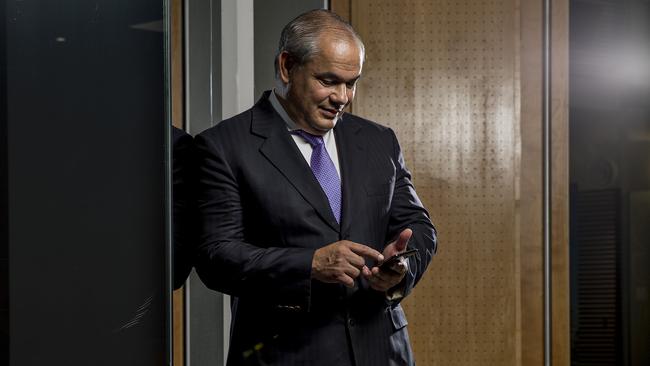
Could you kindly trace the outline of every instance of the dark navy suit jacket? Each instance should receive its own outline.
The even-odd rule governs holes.
[[[195,245],[197,231],[195,205],[195,176],[193,148],[193,140],[192,136],[177,128],[172,126],[173,160],[173,233],[173,246],[174,250],[173,257],[173,289],[181,288],[191,271],[192,265],[192,249]]]
[[[408,246],[419,249],[419,255],[410,259],[408,272],[402,285],[407,295],[423,274],[436,250],[435,230],[413,187],[393,130],[350,114],[344,114],[334,129],[340,163],[342,183],[342,216],[340,226],[333,215],[325,195],[307,163],[289,134],[286,125],[270,104],[267,91],[254,107],[203,132],[195,138],[198,160],[198,207],[202,229],[196,265],[198,274],[208,287],[232,295],[232,324],[228,365],[296,365],[357,366],[412,365],[413,361],[406,328],[407,322],[400,303],[388,301],[385,294],[372,290],[364,279],[357,279],[354,290],[338,284],[325,284],[309,278],[314,250],[343,239],[363,244],[380,251],[406,227],[414,231]]]

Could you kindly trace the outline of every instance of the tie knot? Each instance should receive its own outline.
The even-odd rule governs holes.
[[[317,146],[322,145],[324,144],[323,137],[321,136],[311,134],[303,130],[295,130],[290,133],[295,134],[300,136],[309,143],[312,147],[313,148]]]

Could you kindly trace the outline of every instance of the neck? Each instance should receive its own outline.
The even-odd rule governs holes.
[[[281,88],[285,90],[279,91],[277,88],[272,91],[276,94],[278,100],[289,117],[296,125],[299,128],[313,135],[323,136],[329,131],[323,131],[317,130],[308,125],[303,119],[299,118],[297,114],[290,103],[287,98],[286,88]]]

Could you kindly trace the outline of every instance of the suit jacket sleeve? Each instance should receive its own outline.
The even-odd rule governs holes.
[[[194,200],[192,196],[194,191],[193,146],[193,137],[179,129],[173,127],[173,240],[174,254],[173,258],[174,274],[174,289],[180,288],[184,283],[192,268],[192,249],[195,245],[196,228],[194,227],[195,219]]]
[[[409,228],[414,232],[407,247],[418,249],[418,254],[409,259],[409,269],[404,280],[397,287],[401,293],[402,297],[396,300],[399,301],[411,292],[424,273],[437,249],[437,238],[435,229],[426,210],[423,206],[416,192],[411,179],[411,174],[406,167],[398,141],[393,131],[389,129],[393,144],[396,168],[396,178],[392,202],[391,201],[388,235],[387,242],[392,242],[404,229]]]
[[[209,135],[202,134],[196,137],[196,147],[198,162],[198,209],[200,218],[201,232],[200,244],[197,251],[196,267],[198,275],[209,288],[238,297],[253,297],[259,301],[273,305],[292,306],[305,310],[309,308],[309,302],[311,287],[311,268],[314,249],[283,247],[276,243],[252,244],[246,241],[244,226],[245,217],[242,202],[242,191],[237,176],[237,155],[236,144],[240,143],[236,138],[215,134]]]

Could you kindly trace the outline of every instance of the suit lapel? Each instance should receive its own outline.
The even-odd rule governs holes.
[[[277,115],[268,101],[268,93],[265,93],[253,109],[252,128],[253,133],[265,138],[259,149],[260,153],[275,167],[284,175],[289,182],[316,211],[321,218],[331,227],[338,232],[340,228],[332,212],[328,199],[303,156],[288,132],[284,121]]]
[[[342,201],[341,232],[346,239],[349,234],[351,222],[354,215],[353,206],[353,198],[360,193],[358,191],[362,186],[362,175],[365,170],[364,167],[364,150],[358,135],[360,128],[358,124],[348,121],[343,120],[345,113],[334,129],[341,172],[342,186]]]

